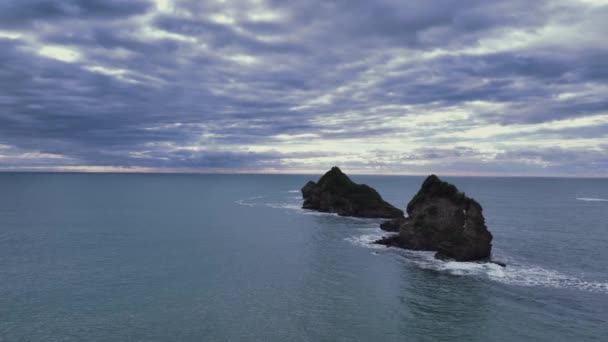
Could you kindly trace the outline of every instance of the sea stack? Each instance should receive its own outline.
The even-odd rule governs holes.
[[[452,184],[443,181],[434,175],[430,175],[423,183],[421,188],[407,206],[408,217],[403,219],[399,218],[383,223],[382,228],[389,231],[399,231],[396,235],[381,239],[376,243],[416,250],[427,250],[436,251],[435,258],[462,261],[485,260],[490,259],[492,235],[487,229],[480,204],[460,191]]]
[[[303,208],[322,212],[335,213],[341,216],[350,216],[368,218],[396,218],[403,217],[403,211],[384,201],[377,191],[367,185],[355,183],[337,167],[334,167],[319,179],[317,183],[310,181],[301,189],[304,201]]]

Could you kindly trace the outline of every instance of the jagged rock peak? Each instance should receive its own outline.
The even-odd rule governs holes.
[[[472,199],[467,197],[464,193],[459,191],[456,186],[440,179],[436,175],[432,174],[426,178],[418,192],[407,205],[407,213],[411,214],[413,209],[418,205],[433,198],[441,197],[451,201],[457,205],[465,205],[468,207],[471,201],[477,203]]]
[[[487,229],[480,204],[460,191],[452,184],[442,181],[435,174],[426,178],[418,192],[407,205],[408,218],[401,220],[394,220],[383,224],[383,230],[398,231],[400,234],[378,241],[382,244],[417,250],[433,250],[437,252],[435,257],[463,261],[487,259],[491,256],[491,247],[492,235]]]
[[[378,192],[372,188],[364,184],[358,184],[354,182],[335,165],[326,173],[321,177],[317,183],[311,181],[307,182],[301,190],[304,199],[303,208],[325,212],[329,212],[336,213],[342,216],[350,216],[376,218],[394,218],[403,216],[403,211],[384,201]]]
[[[338,189],[341,188],[347,188],[356,185],[348,176],[341,171],[339,167],[334,166],[320,178],[317,184],[322,187],[334,187]]]

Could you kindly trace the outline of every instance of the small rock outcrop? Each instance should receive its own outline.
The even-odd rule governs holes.
[[[400,227],[406,220],[407,219],[403,217],[399,217],[384,222],[380,224],[380,228],[385,231],[390,232],[399,232]]]
[[[420,189],[407,206],[408,217],[403,219],[399,218],[383,223],[382,229],[400,232],[395,235],[381,239],[376,243],[416,250],[427,250],[436,251],[436,257],[442,259],[450,259],[458,261],[467,261],[489,259],[491,254],[491,247],[492,235],[487,229],[480,204],[457,189],[454,185],[440,180],[437,176],[431,175],[425,180]]]
[[[334,167],[320,178],[318,182],[309,181],[301,190],[304,201],[303,208],[322,212],[335,213],[342,216],[350,216],[368,218],[394,218],[403,217],[403,211],[384,201],[378,192],[372,188],[364,184],[359,184],[355,183],[337,167]]]

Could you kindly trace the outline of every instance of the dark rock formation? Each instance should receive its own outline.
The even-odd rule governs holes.
[[[357,184],[351,181],[338,167],[334,167],[320,178],[317,183],[310,181],[301,189],[304,200],[303,208],[325,212],[336,213],[342,216],[351,216],[369,218],[392,218],[403,217],[403,211],[396,208],[382,199],[378,192],[372,188],[364,184]]]
[[[394,225],[399,224],[399,234],[382,239],[377,242],[388,246],[393,246],[416,250],[430,250],[437,251],[436,257],[442,259],[451,259],[459,261],[467,261],[485,259],[490,258],[492,236],[486,227],[480,204],[468,197],[453,185],[440,180],[437,176],[431,175],[424,182],[420,190],[407,205],[408,217],[402,220],[385,221],[384,226],[394,230]]]
[[[385,231],[390,232],[399,232],[400,227],[402,223],[406,220],[404,217],[399,217],[384,222],[380,224],[380,228]]]

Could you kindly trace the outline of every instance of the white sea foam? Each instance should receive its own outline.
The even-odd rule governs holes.
[[[488,274],[490,279],[514,285],[529,286],[538,286],[558,288],[573,288],[590,291],[608,293],[608,282],[586,281],[573,276],[570,276],[554,270],[547,269],[537,266],[524,266],[518,265],[508,266],[504,268],[494,265],[501,268]]]
[[[331,213],[315,211],[314,210],[302,209],[301,213],[305,215],[320,216],[340,216],[335,213]]]
[[[290,191],[286,191],[289,193],[300,193],[300,190],[288,190]]]
[[[335,213],[317,212],[319,211],[304,209],[302,207],[302,199],[298,196],[291,196],[279,195],[277,196],[256,196],[235,201],[237,204],[251,207],[258,206],[264,206],[276,209],[285,209],[292,210],[302,215],[325,216],[332,216],[339,217],[345,220],[370,223],[374,227],[378,227],[382,219],[368,218],[363,218],[344,216],[340,216]],[[299,190],[290,190],[286,193],[299,193]],[[274,197],[274,201],[270,201],[272,197]],[[260,201],[263,197],[266,200]]]
[[[374,220],[376,219],[361,218],[348,216],[341,216],[336,213],[328,212],[322,212],[314,210],[304,209],[300,207],[300,213],[305,215],[318,216],[331,216],[340,218],[344,220],[362,222],[377,222],[375,221],[371,221]]]
[[[608,199],[598,198],[592,198],[582,197],[580,198],[576,198],[576,199],[581,201],[596,202],[608,202]]]
[[[269,202],[259,201],[255,203],[247,202],[256,199],[264,198],[264,195],[243,200],[237,201],[238,204],[250,206],[264,206],[277,209],[285,209],[294,210],[303,215],[324,216],[334,216],[339,217],[345,220],[361,222],[367,222],[377,227],[383,219],[369,218],[364,218],[345,216],[341,216],[336,213],[321,212],[313,210],[303,209],[301,199],[300,197],[283,197],[284,201],[276,202]],[[289,192],[296,191],[294,190],[290,190]]]
[[[272,208],[279,209],[302,210],[301,206],[299,204],[287,203],[264,203],[264,205]]]
[[[608,282],[586,281],[579,278],[556,271],[533,265],[525,265],[514,263],[509,263],[506,268],[493,263],[444,261],[434,259],[434,252],[411,252],[419,254],[418,258],[414,258],[412,262],[422,268],[431,269],[449,273],[455,275],[484,277],[488,279],[506,284],[521,286],[546,287],[555,288],[569,288],[597,292],[608,293]]]
[[[389,251],[396,251],[403,256],[405,261],[423,269],[428,269],[460,276],[468,276],[479,277],[506,284],[521,286],[530,286],[556,288],[571,288],[608,294],[608,282],[588,281],[553,270],[534,265],[526,265],[505,256],[501,256],[500,260],[506,261],[508,265],[504,267],[491,263],[443,261],[434,258],[434,252],[402,250],[390,247]],[[373,249],[375,254],[381,250],[388,250],[383,246],[372,243],[390,234],[377,228],[381,220],[350,217],[341,217],[334,213],[325,213],[301,208],[301,202],[294,197],[279,199],[275,202],[271,202],[264,196],[256,196],[235,202],[241,205],[250,206],[264,206],[272,208],[292,210],[299,214],[321,216],[334,216],[356,222],[357,228],[353,228],[353,232],[359,233],[346,238],[346,240],[355,245]],[[577,198],[577,200],[586,201],[603,202],[608,200],[600,198]],[[290,190],[289,193],[300,192],[297,190]],[[360,225],[366,222],[370,225]]]
[[[351,236],[344,239],[356,245],[368,248],[377,249],[383,249],[387,247],[378,244],[374,244],[374,242],[390,234],[381,232],[370,232],[370,233],[358,235]],[[366,231],[374,230],[378,229],[371,229],[359,229],[362,230],[368,230]]]
[[[243,199],[234,202],[240,205],[253,207],[258,206],[264,206],[277,209],[286,209],[304,211],[301,207],[300,198],[293,196],[286,197],[286,196],[281,195],[279,196],[256,196]],[[298,192],[300,191],[294,190],[289,190],[288,193]]]
[[[494,263],[480,262],[467,262],[443,261],[434,258],[434,252],[424,251],[415,251],[390,248],[391,252],[397,252],[404,257],[404,261],[420,268],[448,273],[454,275],[480,277],[505,284],[521,286],[557,288],[568,288],[608,294],[608,282],[590,281],[538,266],[521,264],[509,258],[507,267],[502,267]],[[376,231],[350,237],[346,240],[356,245],[374,249],[385,249],[385,247],[372,243],[387,234],[376,228]]]
[[[244,206],[248,206],[252,207],[256,205],[255,200],[260,199],[265,197],[263,196],[253,196],[255,197],[251,197],[244,199],[242,199],[235,201],[236,204]]]

